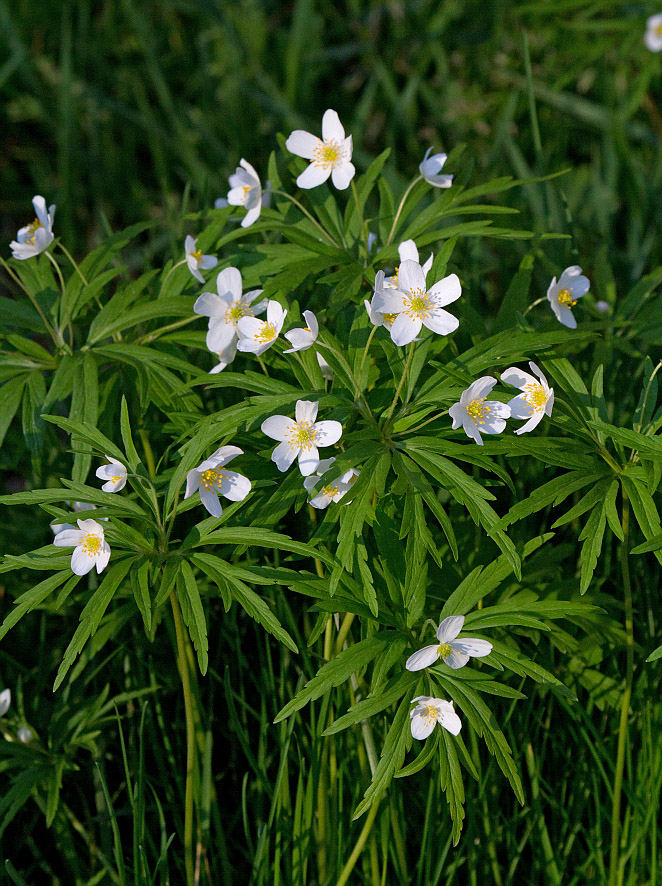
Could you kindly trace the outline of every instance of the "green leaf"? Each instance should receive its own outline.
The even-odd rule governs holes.
[[[651,662],[656,660],[662,657],[662,646],[660,646],[655,650],[647,657],[646,662]]]
[[[90,353],[86,352],[76,368],[70,412],[70,420],[91,429],[95,429],[98,415],[98,385],[96,361]],[[72,471],[72,478],[75,482],[84,483],[89,472],[92,457],[83,445],[84,440],[79,439],[78,434],[72,433],[71,438],[71,444],[74,454],[74,463]]]
[[[188,628],[190,636],[197,653],[200,671],[203,676],[206,674],[208,666],[208,644],[206,620],[197,584],[190,565],[186,560],[182,559],[180,565],[180,571],[176,587],[176,593],[181,609],[184,621]]]
[[[152,626],[152,610],[150,592],[150,581],[151,565],[149,560],[145,558],[131,570],[130,577],[134,599],[143,619],[145,630],[148,636],[151,634]]]
[[[454,744],[453,736],[440,726],[441,738],[438,742],[440,770],[440,781],[441,787],[445,794],[449,806],[452,823],[452,838],[454,847],[459,842],[464,818],[464,790],[461,772]]]
[[[123,394],[121,406],[120,429],[123,443],[127,458],[128,466],[131,472],[136,472],[137,468],[141,461],[134,444],[131,429],[126,397]]]
[[[335,734],[372,716],[391,706],[417,683],[419,675],[405,671],[399,675],[392,678],[376,692],[363,699],[352,706],[347,713],[335,720],[322,734],[326,736]]]
[[[435,728],[434,732],[428,738],[423,744],[423,748],[413,761],[394,774],[394,778],[398,778],[407,777],[420,771],[435,757],[439,741],[440,735],[444,730]]]
[[[41,605],[52,593],[56,589],[71,577],[71,571],[67,570],[55,574],[44,580],[19,596],[14,602],[14,607],[5,618],[0,629],[0,641],[4,638],[8,631],[18,623],[23,616]]]
[[[518,270],[512,279],[504,297],[494,323],[494,332],[500,332],[504,330],[512,330],[517,328],[518,314],[523,314],[528,305],[529,295],[534,263],[534,254],[528,253],[522,260]]]
[[[81,421],[52,415],[42,415],[43,419],[61,428],[69,433],[73,442],[74,435],[79,442],[86,442],[101,455],[109,455],[125,463],[126,458],[123,452],[94,426],[96,422],[88,424]]]
[[[25,385],[28,380],[28,376],[24,373],[6,381],[0,388],[0,447],[4,439],[7,431],[19,407]]]

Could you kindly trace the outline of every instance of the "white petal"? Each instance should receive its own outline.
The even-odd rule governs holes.
[[[290,353],[305,350],[311,347],[314,342],[314,338],[308,329],[297,328],[285,333],[284,337],[291,343],[293,347],[284,351],[283,353]]]
[[[236,329],[241,339],[246,339],[255,340],[261,333],[265,326],[265,322],[254,317],[244,316],[238,320]],[[241,340],[238,344],[239,350],[244,350]]]
[[[521,390],[524,390],[525,386],[529,384],[538,385],[538,380],[525,371],[513,366],[508,368],[501,373],[501,379],[504,383],[515,386]]]
[[[80,546],[75,548],[71,560],[71,570],[77,575],[85,575],[94,567],[96,558],[93,556],[84,552],[82,546]]]
[[[485,418],[484,423],[479,426],[480,433],[495,434],[499,434],[506,428],[506,421],[501,418]]]
[[[220,488],[221,494],[231,501],[242,501],[251,492],[251,483],[249,479],[239,473],[232,471],[224,471]]]
[[[217,467],[226,465],[233,459],[239,455],[243,454],[243,450],[238,447],[230,445],[226,445],[217,449],[210,457],[207,461],[210,463],[210,467]]]
[[[287,312],[280,304],[280,303],[274,300],[269,300],[267,304],[267,322],[270,324],[276,329],[278,333],[281,331]]]
[[[323,491],[319,493],[308,502],[314,508],[319,509],[323,509],[327,508],[334,498],[327,493]],[[306,480],[311,478],[307,477]]]
[[[456,638],[461,631],[464,624],[465,618],[462,614],[457,616],[450,616],[442,620],[436,632],[439,643],[448,643]]]
[[[371,309],[382,314],[387,313],[399,314],[406,308],[407,304],[403,293],[396,289],[383,289],[375,293],[370,304]]]
[[[340,190],[344,190],[348,188],[355,174],[355,166],[350,162],[349,162],[334,166],[331,173],[332,181],[335,187]]]
[[[463,428],[467,436],[472,439],[480,446],[484,445],[481,436],[480,431],[474,420],[467,415],[465,415],[462,422]]]
[[[185,251],[186,255],[189,255],[196,251],[196,246],[197,240],[192,237],[191,235],[187,235],[185,239]]]
[[[422,324],[422,319],[418,316],[413,317],[401,312],[395,319],[390,331],[392,340],[396,345],[401,346],[408,344],[414,340],[420,331]]]
[[[204,270],[213,268],[217,265],[218,261],[216,257],[209,255],[203,255],[199,262],[199,266]]]
[[[196,300],[193,306],[193,312],[202,316],[207,316],[211,318],[218,318],[224,320],[228,311],[228,303],[215,294],[208,292],[203,292]]]
[[[434,284],[429,291],[430,295],[439,306],[445,306],[457,300],[461,295],[461,285],[459,279],[456,274],[451,274]]]
[[[496,383],[496,378],[489,376],[484,376],[475,381],[464,391],[460,402],[464,405],[470,403],[475,399],[484,398],[492,389]]]
[[[214,517],[220,517],[222,514],[222,506],[218,497],[218,493],[208,489],[200,483],[199,492],[201,502],[207,511]]]
[[[249,209],[246,215],[241,223],[241,228],[246,228],[252,225],[260,217],[262,205],[260,201],[255,207]]]
[[[429,317],[424,317],[422,321],[425,326],[435,333],[443,335],[448,335],[457,329],[459,325],[459,321],[455,316],[444,310],[438,307]]]
[[[101,551],[96,558],[96,570],[99,575],[106,567],[110,559],[111,551],[110,547],[106,541],[104,540]]]
[[[318,186],[327,181],[331,173],[331,167],[318,166],[312,163],[298,176],[296,182],[297,186],[303,189],[311,189]]]
[[[419,253],[414,241],[415,240],[410,239],[399,244],[398,250],[400,261],[411,260],[417,263],[419,262]]]
[[[286,471],[297,457],[299,451],[299,447],[294,447],[287,443],[282,441],[274,450],[272,454],[271,459],[276,465],[278,469],[282,472]]]
[[[408,671],[418,671],[435,663],[439,659],[438,644],[434,644],[423,648],[412,654],[406,661],[405,666]]]
[[[325,447],[335,444],[339,440],[342,435],[342,424],[334,420],[325,420],[314,424],[314,429],[316,433],[315,441],[318,446]]]
[[[534,410],[525,398],[524,395],[520,395],[507,402],[511,412],[510,417],[516,420],[523,420],[527,421],[535,414],[540,411],[542,417],[542,410]]]
[[[200,475],[199,471],[193,469],[188,472],[186,476],[186,489],[184,497],[186,499],[195,493],[199,487]]]
[[[281,415],[274,415],[264,420],[261,426],[262,432],[273,439],[281,441],[296,431],[296,424],[291,418]]]
[[[461,426],[466,415],[465,407],[458,401],[449,408],[449,414],[452,419],[452,429],[457,429]]]
[[[316,446],[313,445],[306,448],[301,448],[298,455],[299,467],[301,474],[305,477],[315,472],[319,463],[319,452]]]
[[[66,529],[59,532],[53,540],[53,544],[57,546],[77,546],[85,533],[78,529],[72,529]]]
[[[227,201],[230,206],[243,206],[246,201],[246,193],[243,186],[239,185],[240,186],[232,187],[228,194]]]
[[[457,736],[461,730],[462,724],[458,715],[454,712],[445,712],[440,715],[439,719],[440,725],[452,734],[452,735]]]
[[[398,272],[399,288],[404,291],[409,292],[415,290],[426,291],[426,284],[425,275],[421,267],[416,261],[406,260],[400,264]]]
[[[242,158],[240,161],[240,166],[244,168],[252,179],[254,183],[260,185],[260,180],[258,174],[254,168],[249,162]]]
[[[541,421],[544,415],[544,411],[540,410],[535,412],[523,426],[515,430],[515,435],[520,435],[534,430]]]
[[[411,720],[411,732],[413,737],[420,740],[426,739],[431,734],[435,727],[437,722],[436,718],[429,717],[424,719],[420,714],[415,713]]]
[[[315,423],[318,411],[318,401],[304,401],[300,400],[296,402],[295,415],[297,423],[306,422]]]
[[[291,133],[286,142],[286,146],[287,150],[296,155],[308,159],[312,159],[320,142],[319,138],[303,130],[296,130]]]
[[[209,350],[217,354],[228,349],[237,335],[237,328],[234,324],[226,322],[225,320],[211,321],[206,337],[206,345]]]
[[[469,660],[469,655],[459,652],[452,648],[450,654],[443,657],[443,661],[450,667],[453,669],[458,669],[466,665]]]
[[[467,655],[471,657],[482,657],[490,654],[493,648],[492,644],[488,641],[476,638],[461,638],[451,643],[453,650]]]
[[[324,141],[334,141],[339,143],[345,140],[345,131],[339,119],[337,112],[332,109],[327,109],[323,115],[322,124],[322,134]]]
[[[319,331],[319,325],[317,319],[315,315],[312,311],[307,310],[303,312],[303,316],[307,324],[308,329],[313,337],[313,342],[317,338]]]
[[[240,271],[234,267],[229,267],[222,270],[217,276],[217,291],[220,296],[227,295],[231,296],[233,302],[237,302],[241,298],[242,290],[242,279]]]
[[[0,693],[0,717],[4,717],[10,706],[11,702],[11,690],[7,688]]]

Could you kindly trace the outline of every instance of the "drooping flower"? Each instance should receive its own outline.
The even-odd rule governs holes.
[[[322,377],[327,380],[333,380],[334,375],[331,367],[328,363],[322,356],[319,352],[316,352],[316,357],[322,373]]]
[[[56,207],[53,203],[47,210],[44,196],[36,195],[32,201],[36,216],[32,223],[19,229],[16,240],[9,243],[14,259],[23,260],[35,256],[47,249],[54,239],[52,228]]]
[[[243,450],[235,446],[222,446],[196,468],[191,470],[187,473],[185,498],[191,497],[198,490],[201,503],[212,516],[218,517],[222,516],[222,506],[219,499],[220,494],[234,502],[244,500],[251,490],[251,482],[244,476],[234,471],[225,469],[225,465],[238,455],[243,454]]]
[[[508,401],[512,419],[525,420],[526,424],[516,430],[515,434],[519,435],[533,430],[540,422],[545,414],[551,417],[554,400],[554,391],[549,386],[546,378],[537,365],[530,361],[529,366],[532,372],[536,373],[537,379],[528,373],[515,367],[510,367],[501,374],[501,380],[520,389],[523,393]]]
[[[259,218],[263,204],[261,183],[259,177],[252,165],[242,158],[234,174],[229,177],[230,190],[227,197],[227,201],[230,206],[244,206],[248,212],[241,223],[242,228],[246,228],[251,225]]]
[[[364,299],[364,305],[370,321],[372,325],[378,327],[383,326],[390,331],[397,314],[383,313],[374,309],[370,301]],[[376,294],[386,288],[386,279],[383,271],[379,270],[376,274],[374,288],[373,299]]]
[[[214,352],[217,354],[219,362],[209,371],[209,374],[216,374],[222,371],[235,360],[237,349],[237,339],[233,338],[230,344],[224,349]]]
[[[71,561],[71,568],[76,575],[86,575],[95,565],[98,574],[102,572],[109,562],[111,551],[110,547],[105,540],[103,527],[93,519],[77,519],[78,529],[66,529],[58,533],[52,543],[57,546],[75,546]]]
[[[418,696],[412,700],[411,704],[416,704],[415,708],[410,711],[410,724],[412,736],[417,739],[422,740],[428,737],[433,731],[437,722],[454,736],[459,735],[462,725],[461,720],[454,710],[453,702],[426,696]]]
[[[658,13],[648,18],[646,24],[646,31],[644,35],[644,42],[647,48],[652,52],[657,52],[662,51],[662,13]]]
[[[581,274],[581,266],[570,266],[564,270],[558,282],[553,278],[547,292],[547,298],[556,317],[565,326],[573,329],[577,328],[577,322],[571,310],[576,304],[577,300],[587,294],[591,285],[587,277]]]
[[[308,349],[316,341],[319,331],[319,326],[315,314],[311,311],[304,311],[303,316],[307,324],[306,328],[295,328],[284,334],[284,337],[294,346],[286,350],[282,353],[290,353]]]
[[[256,298],[263,293],[262,289],[251,290],[242,295],[242,275],[236,267],[227,267],[217,275],[217,294],[209,292],[202,293],[195,302],[193,308],[194,313],[209,317],[209,326],[206,341],[209,350],[219,355],[221,361],[227,365],[233,360],[236,353],[236,341],[238,334],[238,321],[244,317],[253,317],[264,312],[267,306],[266,300],[253,304]]]
[[[437,637],[438,643],[425,647],[412,654],[408,659],[405,666],[408,671],[417,671],[434,664],[440,657],[450,668],[457,669],[466,665],[470,657],[482,657],[489,654],[492,650],[492,644],[485,640],[474,638],[464,638],[456,639],[461,631],[465,620],[464,616],[451,616],[442,620],[437,630]]]
[[[426,152],[422,161],[419,165],[419,170],[426,182],[434,187],[441,188],[449,188],[452,184],[453,178],[453,174],[439,174],[445,163],[447,158],[446,153],[438,153],[431,156],[432,146]]]
[[[437,334],[446,335],[454,331],[459,325],[458,319],[442,308],[456,300],[461,296],[461,286],[457,275],[452,274],[437,282],[428,290],[426,286],[426,274],[419,263],[411,260],[404,260],[400,266],[398,272],[398,290],[382,289],[374,294],[371,305],[372,309],[384,314],[397,314],[390,331],[393,342],[397,345],[404,345],[414,340],[424,325]]]
[[[398,247],[399,258],[401,263],[406,260],[410,260],[419,263],[419,252],[414,241],[411,239],[401,243]],[[394,275],[384,278],[384,288],[398,289],[399,278],[398,273],[400,268],[396,267]],[[422,265],[423,272],[426,277],[432,267],[434,255],[431,253],[425,264]]]
[[[465,433],[479,445],[484,445],[480,433],[497,434],[504,430],[506,423],[506,419],[510,417],[510,407],[506,404],[496,401],[489,401],[485,399],[496,383],[496,378],[489,376],[479,378],[474,382],[463,392],[459,401],[449,408],[449,414],[453,420],[452,429],[456,429],[463,425]]]
[[[291,133],[286,142],[286,147],[291,153],[311,161],[309,167],[297,177],[297,184],[300,188],[311,189],[325,182],[331,176],[334,186],[342,191],[348,187],[355,173],[355,166],[351,163],[352,151],[352,136],[345,137],[345,131],[335,110],[329,109],[324,113],[322,124],[322,140],[304,130],[296,130]]]
[[[106,455],[109,463],[101,466],[95,471],[98,478],[108,481],[101,487],[103,492],[118,492],[126,486],[127,474],[127,469],[125,465],[113,457]]]
[[[8,710],[10,706],[11,702],[11,690],[8,688],[0,692],[0,717],[4,717]]]
[[[332,445],[338,441],[342,434],[342,426],[340,422],[332,420],[316,422],[318,402],[298,400],[296,404],[295,420],[282,415],[274,415],[264,421],[261,426],[262,432],[273,439],[281,441],[274,449],[271,458],[281,472],[286,471],[297,457],[301,474],[305,477],[315,472],[320,461],[318,448]]]
[[[311,506],[317,509],[325,509],[332,502],[339,502],[353,485],[359,475],[358,469],[351,468],[337,479],[326,485],[309,502]],[[314,474],[305,477],[304,486],[308,492],[312,492],[318,481],[336,460],[332,457],[327,459],[320,460]]]
[[[207,270],[213,268],[217,265],[218,261],[216,257],[208,255],[203,255],[201,249],[196,249],[197,239],[194,239],[191,235],[187,235],[185,242],[186,263],[193,276],[200,282],[205,283],[204,279],[199,269]]]
[[[61,532],[69,529],[74,530],[77,528],[73,525],[68,523],[55,523],[51,525],[51,529],[56,536]],[[97,509],[93,504],[82,502],[74,502],[72,507],[75,513]],[[99,518],[108,521],[107,517]]]
[[[268,300],[267,305],[267,317],[266,321],[259,320],[251,316],[245,316],[240,318],[237,324],[237,329],[239,337],[237,344],[237,349],[242,352],[250,352],[259,355],[271,347],[278,337],[283,325],[287,312],[276,300]]]

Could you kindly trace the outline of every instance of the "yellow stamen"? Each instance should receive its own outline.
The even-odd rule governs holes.
[[[491,407],[485,405],[485,397],[472,400],[465,408],[468,415],[473,419],[476,424],[484,424],[485,415],[491,411]]]
[[[201,484],[207,491],[220,491],[222,481],[227,475],[221,471],[214,469],[209,469],[202,472],[200,479]]]
[[[399,315],[390,313],[386,313],[384,314],[383,315],[385,324],[390,327],[394,322],[396,318]]]
[[[330,484],[323,487],[322,492],[326,495],[330,497],[335,496],[338,492],[338,486]]]
[[[438,646],[438,655],[443,658],[449,656],[452,651],[452,647],[447,643],[443,643]]]
[[[245,316],[253,316],[252,308],[248,305],[238,302],[226,313],[226,323],[232,323],[232,325],[237,325],[238,320]]]
[[[314,165],[329,167],[335,167],[341,159],[341,146],[332,141],[321,141],[321,139],[315,149],[312,161]]]
[[[100,552],[102,544],[101,538],[95,534],[91,533],[82,538],[82,551],[89,556],[96,556]]]
[[[119,476],[113,476],[110,479],[114,484],[119,483],[122,478]]]
[[[439,713],[437,709],[432,704],[428,704],[421,715],[424,721],[426,726],[429,726],[431,722],[436,722],[438,718]]]
[[[273,341],[277,336],[277,331],[273,325],[265,322],[260,331],[255,334],[254,338],[256,341],[264,343]]]
[[[33,235],[30,237],[25,239],[25,242],[34,246],[36,230],[43,226],[39,219],[35,217],[34,221],[28,226],[28,231]]]
[[[433,306],[432,301],[428,293],[420,289],[411,289],[409,297],[409,305],[405,308],[404,313],[412,317],[416,315],[421,319],[429,317],[432,312]]]
[[[300,448],[306,450],[315,445],[315,441],[317,437],[317,432],[311,422],[303,421],[295,424],[291,432],[291,438],[288,442],[292,448]]]
[[[547,397],[543,388],[542,385],[535,383],[530,383],[524,386],[524,398],[534,412],[544,408],[546,404]]]
[[[199,249],[191,253],[191,255],[195,260],[198,265],[202,262],[202,253],[201,249]]]
[[[572,299],[572,290],[564,289],[559,290],[557,298],[559,305],[564,306],[570,309],[576,305],[577,301]]]
[[[654,30],[655,36],[659,37],[657,38],[662,38],[662,24],[660,24],[656,26]]]

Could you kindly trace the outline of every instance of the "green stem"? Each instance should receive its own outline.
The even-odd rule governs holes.
[[[358,193],[354,179],[352,179],[351,184],[353,194],[358,214],[360,221],[365,250],[365,261],[367,267],[368,259],[368,233],[363,212],[361,208]]]
[[[355,390],[356,404],[362,399],[369,418],[376,430],[380,430],[365,396],[362,391],[348,363],[340,353],[332,346],[318,339],[317,343],[318,347],[325,348],[332,352],[341,364],[351,381]]]
[[[546,297],[541,297],[536,300],[530,305],[529,305],[523,313],[523,316],[526,316],[530,310],[539,304],[547,300]]]
[[[609,886],[616,886],[620,883],[619,872],[620,804],[624,769],[628,727],[628,720],[633,681],[634,661],[633,605],[628,553],[629,507],[627,496],[623,490],[623,506],[622,521],[624,538],[620,546],[620,554],[624,594],[625,625],[626,635],[626,665],[625,688],[622,696],[618,736],[617,754],[612,796],[611,841],[610,853]]]
[[[398,399],[400,394],[413,357],[415,342],[411,341],[410,347],[403,373],[397,388],[391,405],[385,419],[387,421],[390,419],[396,407]]]
[[[182,618],[178,602],[173,590],[170,596],[177,641],[179,666],[185,705],[187,753],[186,764],[184,845],[186,879],[187,886],[195,886],[195,874],[193,836],[193,815],[194,811],[193,796],[195,760],[195,732],[193,708],[193,699],[191,689],[190,674],[186,651],[186,642]]]
[[[364,365],[367,357],[372,340],[375,334],[378,327],[377,326],[373,326],[370,333],[363,353],[362,358],[359,369],[358,375],[358,379],[359,383],[361,382]]]
[[[333,246],[340,249],[341,247],[334,239],[322,225],[318,223],[308,210],[295,198],[283,191],[272,189],[269,191],[273,194],[279,195],[291,201],[313,224],[327,239]]]
[[[352,852],[343,869],[337,882],[336,886],[345,886],[350,875],[363,849],[374,823],[378,810],[381,797],[378,797],[371,807],[361,832]]]
[[[404,193],[395,215],[387,241],[385,245],[388,246],[392,241],[400,215],[403,209],[406,199],[413,188],[423,177],[421,174],[412,181]]]
[[[62,330],[61,328],[64,324],[62,318],[62,313],[64,310],[67,314],[67,324],[69,331],[70,345],[73,349],[73,331],[68,313],[66,301],[66,289],[64,279],[59,265],[50,252],[46,251],[45,254],[55,268],[59,281],[61,289],[60,318],[60,326],[57,330],[58,335],[62,338]]]
[[[199,318],[199,314],[194,316],[185,318],[179,321],[174,322],[141,337],[136,340],[136,343],[141,345],[148,344],[167,332],[177,329],[189,324]]]
[[[57,243],[58,246],[67,257],[82,281],[85,286],[90,285],[80,269],[79,265],[76,262],[66,247],[62,243],[59,239]]]
[[[54,327],[48,321],[36,298],[24,284],[8,264],[4,258],[0,257],[0,262],[13,280],[25,293],[28,297],[41,318],[56,347],[64,346],[64,341],[60,333],[56,331]]]
[[[161,298],[166,284],[169,278],[174,271],[179,267],[187,263],[186,257],[173,265],[167,273],[162,283],[157,300]]]
[[[400,432],[402,435],[411,433],[415,432],[419,430],[423,427],[427,425],[448,414],[448,410],[443,410],[441,413],[437,414],[418,425]]]
[[[339,655],[342,650],[352,623],[355,617],[355,613],[347,613],[342,622],[336,640],[335,656]]]

